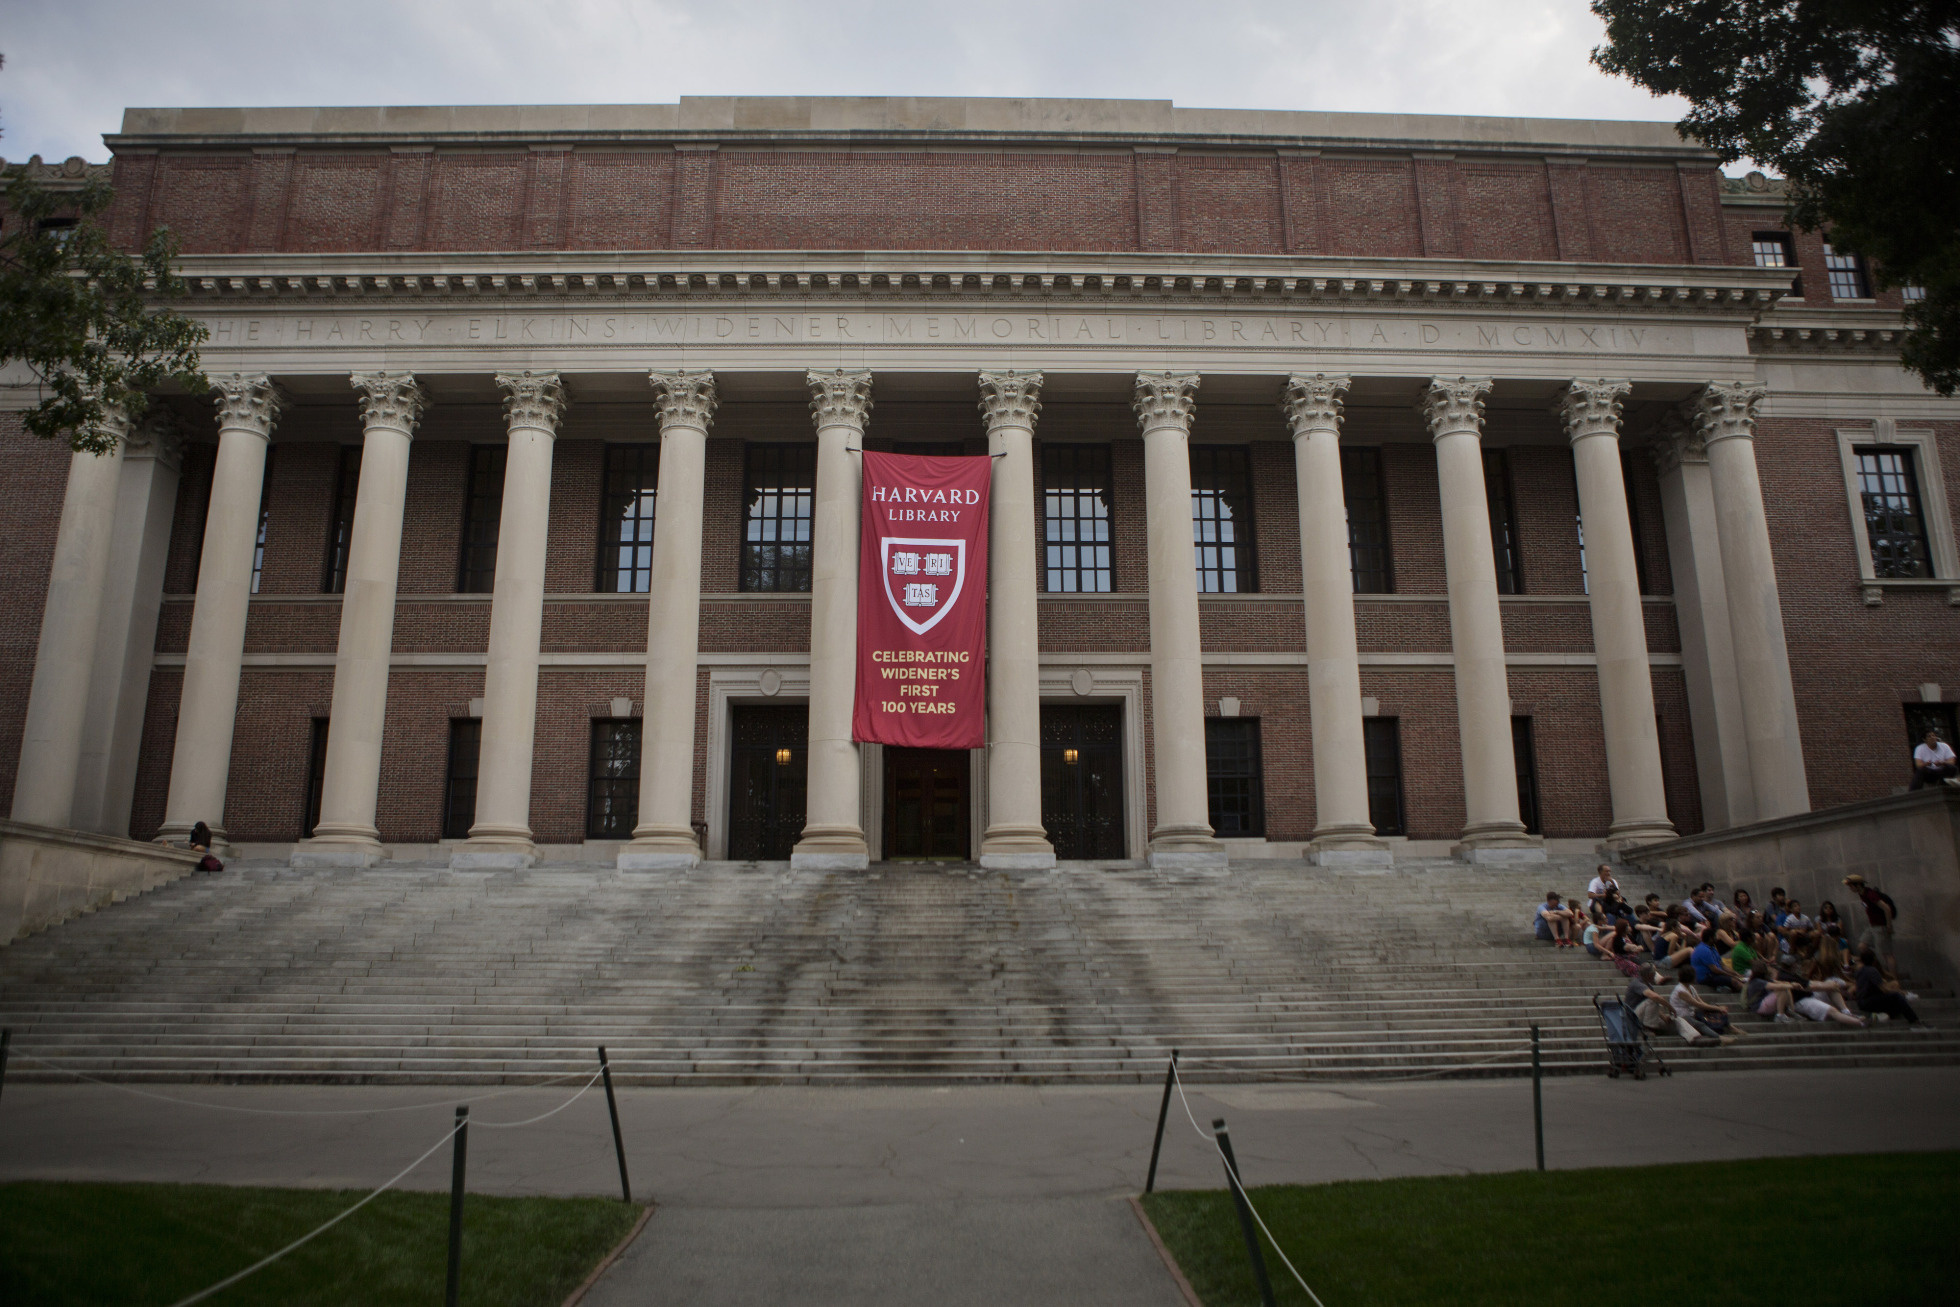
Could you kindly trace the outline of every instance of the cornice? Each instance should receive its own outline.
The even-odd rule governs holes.
[[[1897,311],[1873,311],[1869,309],[1799,308],[1778,307],[1773,313],[1749,326],[1749,339],[1753,353],[1859,353],[1896,355],[1905,331],[1902,317]]]
[[[1276,308],[1351,304],[1522,310],[1696,313],[1754,318],[1774,307],[1788,291],[1792,271],[1738,266],[1593,264],[1130,253],[970,252],[539,253],[529,252],[471,254],[266,254],[189,256],[179,261],[192,303],[317,304],[323,302],[724,303],[730,300],[782,306],[869,300],[974,303],[1226,304]]]

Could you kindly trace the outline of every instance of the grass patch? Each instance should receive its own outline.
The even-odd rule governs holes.
[[[1952,1221],[1960,1208],[1960,1152],[1729,1161],[1676,1165],[1272,1186],[1250,1190],[1256,1208],[1327,1307],[1355,1304],[1596,1304],[1602,1295],[1683,1307],[1732,1304],[1769,1284],[1779,1305],[1952,1303],[1960,1262]],[[1242,1235],[1228,1191],[1163,1191],[1143,1198],[1150,1219],[1207,1307],[1259,1303]],[[1279,1302],[1308,1302],[1267,1244],[1266,1259]]]
[[[167,1306],[242,1269],[311,1230],[357,1201],[364,1192],[190,1185],[21,1182],[0,1185],[0,1302],[18,1307],[108,1303]],[[207,1301],[218,1307],[353,1303],[423,1307],[442,1302],[447,1267],[448,1194],[389,1191],[320,1237]],[[561,1302],[637,1221],[641,1207],[598,1198],[491,1197],[471,1194],[465,1203],[461,1298],[472,1307],[530,1307]]]

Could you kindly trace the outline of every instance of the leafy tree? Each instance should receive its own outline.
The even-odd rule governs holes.
[[[1790,222],[1806,230],[1828,229],[1833,248],[1866,256],[1881,286],[1913,285],[1924,289],[1924,298],[1908,304],[1902,362],[1944,396],[1960,385],[1960,160],[1953,133],[1960,124],[1960,0],[1593,0],[1591,9],[1607,23],[1607,42],[1592,53],[1595,64],[1660,94],[1682,95],[1692,107],[1678,128],[1733,162],[1746,156],[1782,174],[1790,182]]]
[[[98,219],[113,200],[109,185],[91,180],[79,192],[49,191],[18,170],[5,187],[5,210],[0,212],[0,366],[23,363],[41,382],[45,397],[22,417],[27,430],[43,438],[59,438],[78,451],[107,452],[114,440],[101,425],[108,405],[119,405],[133,418],[144,410],[147,392],[171,384],[195,391],[206,388],[197,349],[208,333],[204,325],[153,304],[155,299],[183,295],[186,285],[173,269],[177,244],[166,228],[157,230],[139,256],[114,249]]]

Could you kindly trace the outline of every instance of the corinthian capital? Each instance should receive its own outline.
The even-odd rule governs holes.
[[[528,428],[554,433],[562,417],[566,402],[565,390],[558,372],[516,372],[495,374],[495,382],[505,393],[505,415],[509,429]]]
[[[1691,402],[1691,419],[1704,447],[1729,438],[1754,438],[1755,405],[1769,393],[1764,386],[1738,381],[1709,383]]]
[[[289,401],[283,391],[264,374],[235,373],[211,378],[220,431],[234,429],[247,431],[268,439],[279,414]]]
[[[380,372],[351,374],[351,384],[359,392],[358,403],[364,428],[391,428],[411,437],[430,402],[411,373]]]
[[[1345,374],[1333,375],[1318,374],[1294,374],[1283,384],[1278,405],[1285,416],[1292,434],[1297,437],[1316,430],[1338,430],[1341,424],[1344,394],[1352,380]]]
[[[684,426],[707,431],[719,402],[713,372],[706,370],[686,370],[664,371],[655,370],[648,375],[656,396],[656,410],[661,428]]]
[[[1683,464],[1705,464],[1707,460],[1706,448],[1692,420],[1691,403],[1674,406],[1665,411],[1654,428],[1651,452],[1658,472],[1664,476]]]
[[[1480,434],[1485,406],[1483,397],[1493,385],[1490,377],[1436,377],[1417,391],[1417,405],[1434,439],[1461,433]]]
[[[1198,372],[1138,372],[1135,382],[1133,405],[1141,429],[1146,432],[1156,428],[1175,427],[1188,433],[1195,411],[1196,394],[1201,383]]]
[[[1571,443],[1592,436],[1603,435],[1617,437],[1621,422],[1623,398],[1632,390],[1629,382],[1603,379],[1579,379],[1571,382],[1553,407]]]
[[[132,458],[153,458],[174,470],[180,468],[184,439],[182,427],[175,412],[153,401],[125,438],[126,456]]]
[[[837,424],[862,428],[872,407],[870,371],[830,371],[808,371],[807,378],[812,395],[811,408],[815,425],[820,429]]]
[[[982,371],[977,378],[981,395],[979,406],[989,431],[1001,425],[1032,429],[1041,407],[1039,396],[1044,377],[1041,372]]]

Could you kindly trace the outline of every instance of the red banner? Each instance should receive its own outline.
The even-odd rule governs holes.
[[[991,460],[986,457],[917,457],[865,451],[862,456],[861,562],[858,601],[858,669],[853,739],[905,747],[968,749],[984,745],[987,550]]]

